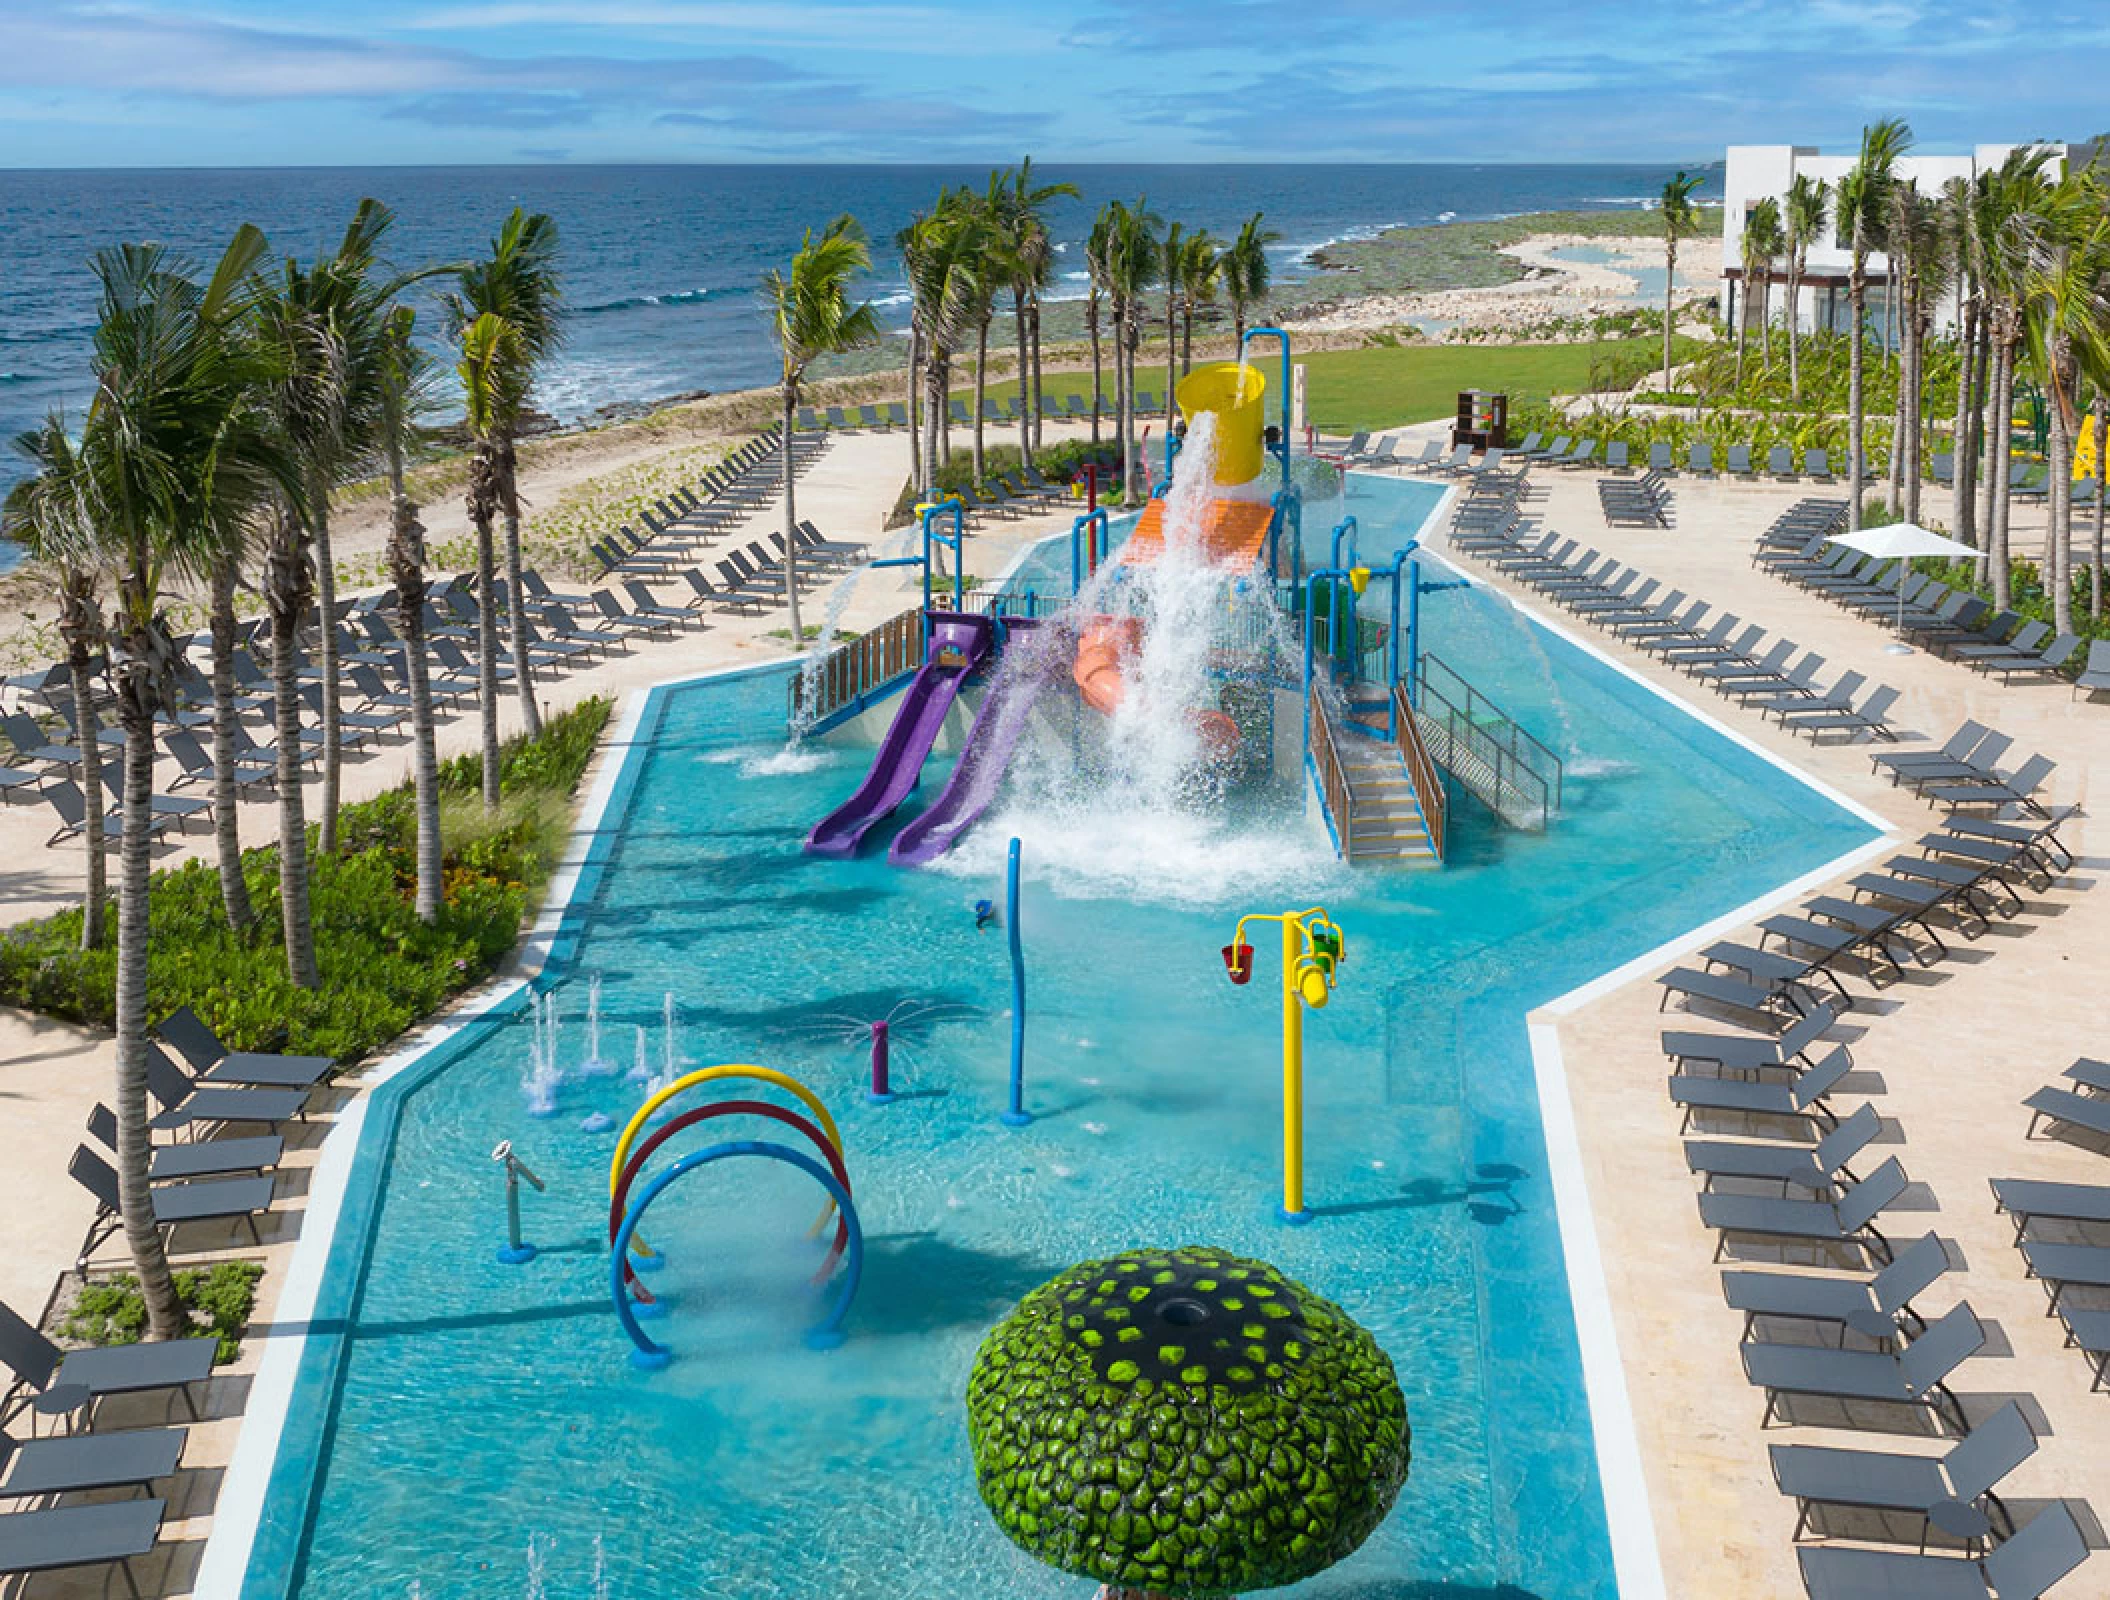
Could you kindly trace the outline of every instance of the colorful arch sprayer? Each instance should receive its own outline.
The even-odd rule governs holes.
[[[821,1286],[841,1263],[840,1282],[821,1320],[806,1334],[809,1346],[826,1349],[842,1342],[842,1325],[861,1278],[864,1243],[843,1159],[841,1134],[822,1101],[806,1086],[776,1068],[728,1063],[688,1073],[646,1100],[620,1134],[611,1162],[609,1223],[611,1292],[619,1322],[633,1343],[632,1363],[649,1370],[663,1368],[673,1353],[649,1337],[640,1321],[666,1311],[636,1275],[665,1263],[637,1232],[644,1213],[658,1196],[692,1171],[736,1156],[776,1161],[808,1173],[823,1190],[828,1200],[811,1231],[816,1238],[835,1216],[834,1239],[812,1281]],[[762,1140],[729,1140],[687,1153],[638,1188],[638,1179],[649,1158],[678,1134],[716,1118],[735,1115],[760,1116],[777,1122],[804,1137],[817,1154]],[[783,1089],[814,1114],[810,1120],[787,1108],[755,1099],[715,1100],[683,1111],[640,1141],[639,1134],[661,1106],[693,1089],[730,1080],[760,1081]]]

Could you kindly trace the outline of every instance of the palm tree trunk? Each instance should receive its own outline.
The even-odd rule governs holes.
[[[906,408],[908,416],[911,453],[911,482],[919,493],[927,491],[928,485],[924,475],[921,425],[922,419],[920,388],[922,361],[921,334],[911,325],[910,357],[907,369],[907,387]]]
[[[497,812],[501,797],[501,774],[498,693],[498,650],[492,517],[497,497],[492,481],[496,468],[487,450],[479,448],[472,463],[471,518],[476,540],[477,574],[479,695],[482,801],[487,814]]]
[[[2059,634],[2073,631],[2071,560],[2073,429],[2067,394],[2067,363],[2055,340],[2048,372],[2049,472],[2046,543],[2044,567],[2045,582],[2052,599],[2054,628]]]
[[[783,571],[793,654],[804,652],[805,642],[801,618],[797,577],[797,524],[795,498],[795,458],[790,444],[797,397],[796,385],[787,381],[782,390],[782,438],[780,444],[784,501],[784,550]]]
[[[313,989],[319,985],[310,907],[307,838],[301,782],[301,703],[298,692],[298,630],[306,609],[309,573],[297,526],[289,514],[280,514],[266,558],[265,589],[272,636],[272,666],[279,808],[281,920],[290,980],[299,988]]]
[[[1737,311],[1735,319],[1735,353],[1734,382],[1740,387],[1742,379],[1750,316],[1750,300],[1748,268],[1745,276],[1732,286],[1732,293],[1736,295]]]
[[[1978,454],[1982,481],[1976,486],[1980,501],[1980,524],[1988,551],[1994,528],[1997,481],[2004,474],[2004,466],[1996,456],[1997,443],[1994,423],[2003,379],[2004,343],[1993,308],[1989,305],[1985,314],[1982,392],[1980,399],[1981,433]],[[1990,558],[1981,559],[1981,582],[1990,576]]]
[[[93,690],[95,619],[92,579],[69,571],[62,577],[61,625],[67,648],[68,673],[74,700],[74,720],[80,737],[85,849],[81,949],[94,950],[103,945],[108,896],[104,792]]]
[[[1803,266],[1800,253],[1791,258],[1787,295],[1786,322],[1790,376],[1791,398],[1800,401],[1799,361],[1799,339],[1800,291]]]
[[[2100,620],[2103,612],[2103,573],[2106,526],[2106,490],[2110,490],[2110,475],[2106,475],[2106,465],[2110,465],[2110,458],[2106,458],[2106,446],[2110,446],[2110,409],[2102,392],[2098,390],[2093,405],[2094,437],[2094,472],[2095,492],[2092,547],[2090,570],[2090,617]]]
[[[985,315],[978,323],[973,399],[974,423],[972,450],[973,477],[977,488],[985,481],[985,410],[988,331],[991,318]]]
[[[2004,322],[1995,352],[1996,378],[1988,429],[1989,559],[1992,594],[1996,609],[2007,609],[2011,602],[2010,497],[2008,462],[2011,449],[2012,411],[2015,348]]]
[[[1014,318],[1018,356],[1018,373],[1020,389],[1019,432],[1022,462],[1028,468],[1034,464],[1032,440],[1032,407],[1029,383],[1029,353],[1024,291],[1014,290]]]
[[[129,675],[120,692],[120,714],[126,732],[118,904],[118,944],[115,978],[117,1160],[122,1227],[148,1314],[149,1339],[174,1339],[186,1329],[154,1210],[148,1170],[152,1156],[147,1083],[148,976],[151,800],[155,744],[150,688],[139,675]],[[132,661],[143,663],[147,658],[145,637],[126,640]]]
[[[1028,317],[1032,367],[1033,421],[1032,433],[1035,452],[1044,449],[1044,431],[1043,384],[1040,306],[1036,292],[1029,300]]]
[[[1178,341],[1176,320],[1177,298],[1169,286],[1166,297],[1165,324],[1167,340],[1166,364],[1165,424],[1169,434],[1177,415],[1177,402],[1176,398]]]
[[[396,588],[398,631],[404,645],[406,682],[411,701],[415,830],[415,915],[428,926],[436,922],[443,896],[443,860],[439,810],[434,710],[426,650],[424,607],[427,591],[423,565],[422,528],[405,489],[401,451],[393,440],[388,462],[391,491],[391,529],[388,551],[392,582]]]
[[[1971,404],[1976,379],[1977,333],[1977,306],[1974,300],[1965,302],[1959,332],[1959,373],[1952,444],[1952,537],[1975,546],[1978,542],[1970,468]]]
[[[506,603],[515,680],[526,736],[540,737],[542,726],[526,639],[526,616],[515,449],[512,439],[502,442],[500,460],[507,582]],[[791,425],[788,419],[785,426],[785,448],[788,459]]]
[[[255,918],[246,882],[239,832],[235,731],[238,719],[233,668],[237,626],[234,607],[235,571],[232,557],[216,562],[212,573],[210,622],[211,684],[213,703],[212,746],[212,816],[223,910],[231,930],[246,930]]]
[[[1137,498],[1136,477],[1134,362],[1132,309],[1124,300],[1116,305],[1117,425],[1121,455],[1123,501],[1132,502]]]
[[[318,488],[314,494],[311,535],[313,546],[320,618],[318,665],[321,673],[322,779],[319,850],[328,854],[336,849],[336,826],[341,780],[341,727],[334,571],[330,538],[327,488]]]
[[[1866,478],[1864,408],[1864,345],[1863,328],[1866,290],[1864,246],[1858,221],[1854,236],[1849,279],[1850,329],[1849,408],[1849,527],[1856,530],[1862,526],[1864,490]]]
[[[1104,392],[1100,321],[1099,291],[1095,287],[1087,298],[1087,322],[1092,354],[1092,368],[1093,380],[1090,431],[1091,443],[1096,446],[1101,442],[1101,413]]]
[[[1192,371],[1193,317],[1193,307],[1191,301],[1183,306],[1182,323],[1182,340],[1181,373],[1183,377]]]
[[[928,431],[925,465],[926,495],[936,493],[938,469],[941,463],[941,439],[947,404],[942,367],[933,354],[926,352],[924,373],[925,389],[925,424]]]
[[[1662,346],[1663,386],[1667,392],[1671,387],[1673,300],[1676,270],[1677,242],[1675,233],[1666,232],[1666,280]]]
[[[949,466],[952,458],[952,445],[950,403],[951,356],[949,352],[934,353],[931,364],[932,378],[933,410],[938,442],[937,458],[940,465]]]

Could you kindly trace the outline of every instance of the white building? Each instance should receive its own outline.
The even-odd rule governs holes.
[[[1742,237],[1745,214],[1753,203],[1770,196],[1780,201],[1785,224],[1786,196],[1791,179],[1806,175],[1824,184],[1832,203],[1833,228],[1810,247],[1795,314],[1802,329],[1845,329],[1850,323],[1848,288],[1852,240],[1837,230],[1836,199],[1839,182],[1855,165],[1859,152],[1827,156],[1811,146],[1729,146],[1725,169],[1721,302],[1726,326],[1735,327],[1743,299]],[[1915,183],[1924,194],[1937,195],[1951,178],[1969,179],[2002,163],[2019,144],[1986,144],[1964,154],[1907,154],[1897,163],[1898,178]],[[1877,250],[1866,258],[1870,326],[1887,328],[1888,260]],[[1784,319],[1787,275],[1785,259],[1776,261],[1764,279],[1772,319]],[[2091,146],[2051,145],[2056,165],[2086,159]],[[1955,311],[1953,295],[1935,312],[1938,328],[1953,327]]]

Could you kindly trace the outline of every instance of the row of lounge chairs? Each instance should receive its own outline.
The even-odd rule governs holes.
[[[1816,532],[1778,524],[1758,541],[1753,564],[1801,588],[1886,623],[1919,646],[2007,684],[2020,677],[2053,681],[2066,675],[2083,649],[2079,634],[2054,634],[2050,624],[2026,619],[2012,608],[1996,612],[1990,602],[1968,591],[1954,588],[1929,575],[1901,571],[1898,561],[1867,557],[1829,542],[1833,529]],[[2071,683],[2074,696],[2110,690],[2110,641],[2089,641],[2086,659]]]
[[[1842,1114],[1833,1101],[1861,1083],[1850,1048],[1833,1037],[1847,1005],[1837,965],[1855,963],[1873,980],[1895,967],[1896,950],[1880,927],[1902,934],[1921,889],[1974,918],[1969,898],[1987,880],[2036,885],[2073,865],[2052,821],[1952,817],[1911,855],[1893,858],[1879,881],[1854,880],[1855,900],[1819,894],[1792,916],[1767,917],[1755,945],[1720,941],[1701,953],[1706,967],[1665,974],[1664,992],[1716,1026],[1664,1028],[1660,1045],[1673,1066],[1668,1088],[1685,1124],[1687,1166],[1698,1181],[1700,1218],[1717,1234],[1716,1258],[1771,1252],[1772,1264],[1723,1272],[1724,1303],[1742,1316],[1741,1360],[1748,1381],[1766,1395],[1761,1425],[1868,1426],[1869,1410],[1904,1411],[1955,1442],[1939,1456],[1788,1442],[1768,1450],[1776,1487],[1796,1502],[1797,1561],[1812,1600],[1861,1600],[1902,1595],[2036,1600],[2086,1560],[2087,1546],[2070,1507],[2054,1501],[2023,1522],[2000,1496],[2000,1484],[2037,1449],[2024,1407],[2011,1398],[1975,1421],[1951,1385],[1958,1371],[1987,1345],[1987,1332],[1965,1300],[1934,1317],[1920,1307],[1953,1268],[1949,1248],[1932,1232],[1906,1242],[1886,1232],[1886,1218],[1904,1211],[1912,1185],[1896,1155],[1864,1168],[1885,1128],[1874,1105],[1865,1102]],[[1789,1251],[1821,1267],[1785,1269]],[[1962,1554],[1929,1553],[1938,1539]]]
[[[801,407],[796,415],[796,430],[807,433],[824,432],[893,431],[911,426],[905,401],[851,406]],[[1062,396],[1041,394],[1041,415],[1050,420],[1090,421],[1094,413],[1092,398],[1073,393]],[[1020,396],[1014,393],[1000,399],[985,397],[980,408],[985,423],[1009,424],[1020,420]],[[955,425],[971,428],[976,417],[967,400],[956,398],[948,400],[947,417]],[[1138,390],[1134,406],[1137,416],[1150,416],[1166,409],[1162,394]],[[1115,414],[1116,397],[1109,393],[1101,396],[1097,414],[1107,418]]]
[[[2110,1242],[2110,1186],[2006,1178],[1990,1182],[1996,1209],[2011,1219],[2028,1275],[2041,1281],[2047,1292],[2047,1312],[2060,1320],[2068,1343],[2089,1362],[2092,1389],[2110,1388]],[[2083,1057],[2064,1070],[2064,1084],[2034,1090],[2022,1103],[2032,1113],[2027,1136],[2049,1135],[2080,1143],[2099,1153],[2110,1153],[2110,1064]]]
[[[1895,740],[1887,718],[1900,693],[1887,684],[1870,687],[1861,673],[1845,672],[1826,689],[1817,682],[1826,658],[1781,637],[1767,642],[1764,628],[1726,612],[1711,616],[1708,602],[1691,600],[1682,590],[1667,591],[1632,567],[1555,533],[1536,535],[1519,508],[1499,499],[1468,498],[1454,513],[1451,545],[1643,652],[1651,654],[1721,694],[1816,742],[1828,736]]]
[[[2030,756],[2011,771],[1999,771],[1998,763],[2006,757],[2013,740],[1975,720],[1966,720],[1938,750],[1878,753],[1872,760],[1877,772],[1934,804],[1957,810],[1975,810],[1983,807],[2019,811],[2047,821],[2055,814],[2041,799],[2041,790],[2058,763],[2040,754]]]
[[[1602,478],[1596,482],[1601,512],[1608,526],[1670,527],[1673,498],[1665,475],[1653,469],[1638,479]]]
[[[218,1339],[210,1336],[64,1352],[14,1309],[0,1303],[0,1538],[0,1579],[92,1566],[114,1566],[135,1598],[141,1592],[130,1563],[154,1551],[167,1505],[154,1491],[180,1471],[188,1430],[180,1426],[126,1427],[112,1424],[105,1401],[158,1394],[181,1400],[193,1422],[204,1420],[199,1395],[211,1380]],[[175,1055],[150,1042],[150,1089],[160,1107],[150,1174],[155,1222],[172,1236],[182,1225],[233,1220],[250,1224],[269,1211],[284,1145],[281,1126],[303,1113],[309,1092],[335,1069],[331,1058],[231,1051],[187,1008],[163,1020],[156,1031]],[[115,1153],[116,1117],[99,1103],[88,1118],[90,1141],[77,1148],[69,1170],[97,1199],[97,1215],[79,1255],[80,1268],[121,1223],[116,1174],[103,1152]],[[243,1125],[267,1130],[234,1137],[198,1137]],[[35,1428],[45,1421],[69,1431],[39,1439]],[[83,1500],[121,1490],[140,1498]],[[27,1418],[29,1438],[11,1431]]]

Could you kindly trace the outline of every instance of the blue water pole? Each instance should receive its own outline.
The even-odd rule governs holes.
[[[1073,520],[1071,542],[1072,596],[1080,592],[1088,572],[1088,566],[1094,566],[1103,558],[1110,527],[1108,512],[1099,507]],[[1087,548],[1087,536],[1092,541]],[[1088,550],[1091,560],[1087,561]]]
[[[1012,1025],[1008,1108],[1000,1114],[1000,1121],[1010,1127],[1022,1127],[1034,1120],[1023,1104],[1023,1048],[1026,1004],[1024,967],[1019,917],[1020,840],[1014,838],[1009,841],[1007,864],[1006,901],[1006,921],[1012,967]]]
[[[1349,566],[1359,565],[1359,553],[1357,549],[1358,527],[1356,518],[1350,516],[1337,525],[1332,534],[1330,567],[1337,570],[1347,571],[1342,559],[1342,545],[1345,537],[1349,546]],[[1337,585],[1330,598],[1329,619],[1329,653],[1337,662],[1340,654],[1340,631],[1339,594]]]
[[[1311,702],[1315,678],[1315,637],[1314,620],[1316,587],[1322,579],[1337,585],[1348,578],[1348,573],[1343,569],[1330,568],[1312,573],[1307,581],[1304,638],[1303,710],[1304,749],[1309,752],[1311,728]],[[1336,586],[1329,609],[1338,605],[1338,590]]]
[[[1292,374],[1290,338],[1286,331],[1277,327],[1248,328],[1239,348],[1240,362],[1245,360],[1245,344],[1256,338],[1271,337],[1279,341],[1281,354],[1279,391],[1280,413],[1280,437],[1276,452],[1280,464],[1283,487],[1288,487],[1291,475],[1291,386]]]
[[[1408,593],[1407,654],[1409,694],[1410,703],[1418,709],[1420,697],[1419,650],[1418,642],[1421,587],[1417,560],[1407,564],[1406,579],[1410,586]],[[1414,552],[1418,548],[1414,542],[1409,542],[1408,553]]]

